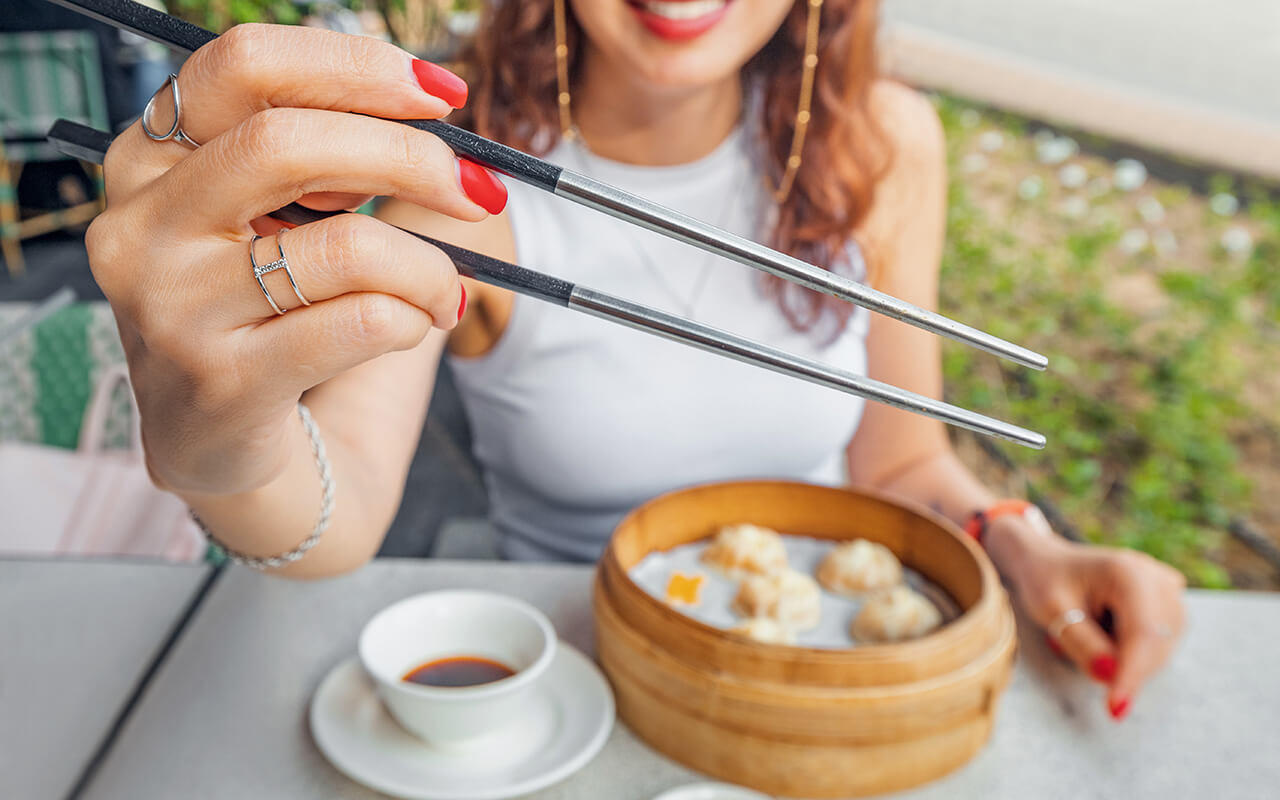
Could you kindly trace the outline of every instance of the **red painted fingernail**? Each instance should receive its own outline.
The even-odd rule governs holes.
[[[504,209],[507,201],[507,190],[504,184],[487,169],[466,159],[459,159],[459,172],[462,188],[468,197],[491,214],[498,214]]]
[[[1130,707],[1130,701],[1127,697],[1119,700],[1109,701],[1108,705],[1111,716],[1117,721],[1123,719]]]
[[[1097,680],[1104,683],[1108,683],[1114,678],[1117,666],[1115,658],[1109,654],[1104,654],[1096,657],[1091,663],[1090,670],[1093,677]]]
[[[1046,635],[1046,643],[1052,653],[1059,657],[1064,657],[1064,651],[1060,643],[1052,637]]]
[[[465,286],[460,283],[461,299],[458,311],[458,321],[460,322],[465,312],[467,304],[467,296]]]
[[[463,79],[446,69],[430,62],[416,59],[411,63],[414,74],[424,91],[443,100],[454,108],[461,108],[465,105],[468,94],[468,86]]]

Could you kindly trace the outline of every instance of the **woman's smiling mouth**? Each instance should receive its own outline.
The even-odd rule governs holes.
[[[732,0],[628,0],[628,3],[644,26],[655,35],[671,41],[684,41],[692,39],[708,31],[720,21]]]

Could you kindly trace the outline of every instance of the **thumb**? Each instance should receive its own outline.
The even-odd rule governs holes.
[[[1122,624],[1118,630],[1118,665],[1115,679],[1108,694],[1108,707],[1113,717],[1120,720],[1125,715],[1142,684],[1156,671],[1167,656],[1169,642],[1149,628],[1142,626],[1126,626]]]

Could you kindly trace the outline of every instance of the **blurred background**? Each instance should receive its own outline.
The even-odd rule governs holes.
[[[1030,3],[1020,0],[884,0],[882,54],[887,72],[930,93],[948,133],[951,186],[941,311],[1050,355],[1050,371],[1021,371],[959,346],[945,350],[948,400],[1045,432],[1051,446],[1037,453],[956,433],[961,453],[993,484],[1036,500],[1066,536],[1140,548],[1178,567],[1197,586],[1280,589],[1280,176],[1280,7],[1267,0],[1229,0],[1203,5],[1087,0]],[[61,158],[40,140],[59,115],[118,130],[130,123],[175,64],[167,51],[39,0],[7,0],[0,30],[0,227],[5,269],[0,271],[0,442],[74,448],[97,374],[122,357],[109,313],[87,267],[82,231],[100,207],[100,176],[94,168]],[[482,0],[380,0],[319,3],[265,0],[147,0],[152,5],[217,31],[248,20],[314,25],[386,38],[429,60],[446,62],[476,26]],[[471,456],[467,425],[445,369],[385,555],[451,555],[450,535],[484,515],[484,491]],[[118,397],[106,440],[127,441],[126,403]]]

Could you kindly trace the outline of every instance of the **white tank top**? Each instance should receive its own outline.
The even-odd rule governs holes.
[[[480,358],[450,358],[474,437],[474,452],[485,473],[493,523],[500,534],[502,555],[519,560],[596,560],[614,527],[630,509],[661,493],[703,482],[753,478],[786,478],[837,485],[844,475],[843,453],[863,412],[861,400],[517,294],[506,330],[492,350]],[[839,336],[796,332],[761,286],[761,273],[513,181],[507,181],[517,263],[563,279],[663,309],[859,373],[865,373],[867,313],[859,309]],[[601,159],[575,144],[561,142],[546,159],[749,238],[761,239],[766,197],[740,128],[711,154],[691,164],[645,168]],[[856,247],[849,250],[857,276],[866,274]]]

